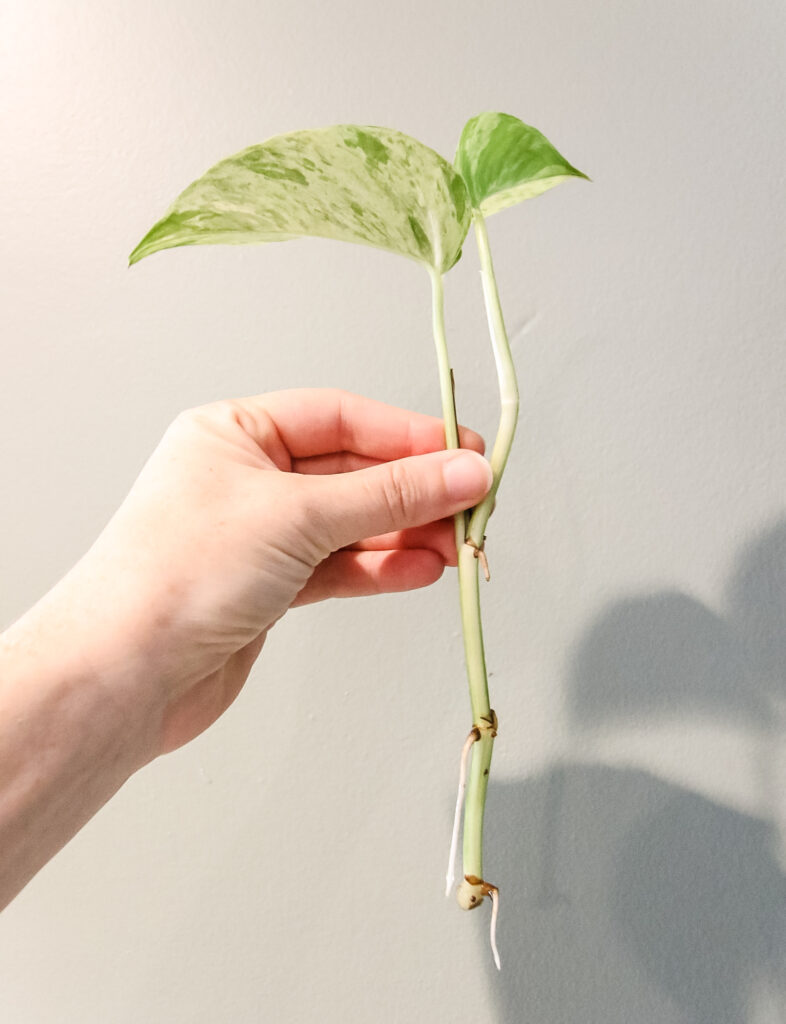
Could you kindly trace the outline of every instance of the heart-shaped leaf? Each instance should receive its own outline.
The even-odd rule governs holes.
[[[383,128],[339,125],[321,129],[298,131],[275,137],[218,163],[182,192],[166,215],[156,223],[130,255],[130,264],[162,249],[185,245],[218,243],[241,244],[281,241],[304,236],[316,236],[366,244],[404,255],[444,273],[457,261],[472,215],[464,182],[451,164],[429,148],[405,134]]]
[[[507,114],[490,112],[481,114],[469,120],[463,130],[454,163],[466,184],[473,207],[487,215],[541,194],[569,177],[588,178],[567,161],[538,130]]]

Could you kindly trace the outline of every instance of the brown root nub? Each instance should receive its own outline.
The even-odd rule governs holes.
[[[490,734],[493,739],[498,735],[498,719],[495,711],[490,708],[489,715],[481,717],[479,723],[474,726],[481,734],[485,732]]]
[[[474,875],[465,875],[457,891],[457,899],[462,909],[470,910],[480,906],[485,896],[498,892],[497,887]]]
[[[457,901],[462,910],[473,910],[480,906],[484,899],[483,884],[481,880],[475,878],[475,876],[466,876],[457,889]]]

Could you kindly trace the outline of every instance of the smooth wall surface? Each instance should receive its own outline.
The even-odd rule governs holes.
[[[487,874],[502,886],[501,975],[490,962],[485,911],[465,916],[442,893],[459,749],[469,725],[453,573],[427,592],[300,609],[276,627],[243,695],[212,732],[139,774],[0,917],[0,1020],[12,1024],[402,1021],[507,1024],[775,1024],[785,1019],[786,709],[786,313],[783,119],[786,15],[782,0],[436,2],[376,3],[3,0],[0,4],[0,191],[3,212],[0,323],[0,623],[9,624],[80,556],[115,508],[167,424],[182,408],[224,397],[301,385],[335,385],[439,414],[426,274],[385,253],[312,240],[255,248],[204,247],[161,254],[128,271],[126,254],[184,186],[223,156],[284,130],[347,121],[395,126],[450,156],[465,119],[484,109],[506,110],[539,127],[594,183],[574,182],[492,219],[489,228],[522,385],[521,428],[487,541],[494,581],[484,592],[493,701],[501,720],[488,813]],[[473,245],[447,280],[448,321],[461,418],[493,438],[497,402]]]

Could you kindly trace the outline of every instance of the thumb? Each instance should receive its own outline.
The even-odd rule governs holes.
[[[454,514],[479,502],[487,493],[493,481],[490,464],[479,454],[468,450],[457,449],[414,456],[343,474],[308,478],[315,483],[317,493],[313,496],[319,503],[318,521],[327,534],[323,539],[334,550],[364,538],[429,523]]]

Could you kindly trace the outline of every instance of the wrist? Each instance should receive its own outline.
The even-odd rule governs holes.
[[[0,833],[0,908],[46,863],[133,774],[156,754],[157,721],[161,712],[148,680],[141,676],[134,658],[125,658],[106,632],[89,633],[57,588],[0,637]]]
[[[149,625],[102,575],[93,567],[81,562],[0,637],[0,654],[18,678],[27,680],[26,698],[34,698],[37,693],[63,702],[64,724],[71,721],[88,731],[94,721],[95,728],[114,735],[117,754],[134,771],[150,760],[148,736],[153,736],[164,702],[156,679]]]

